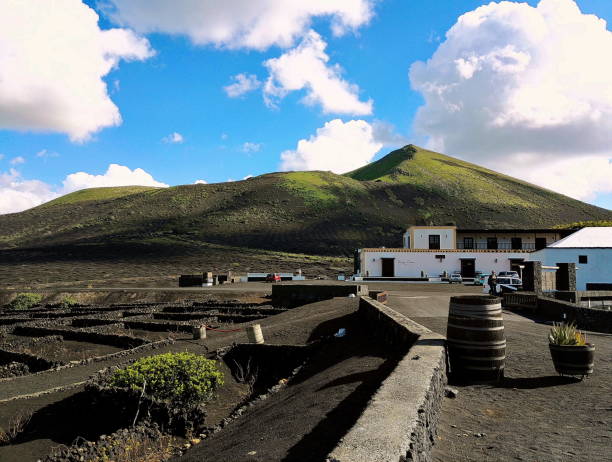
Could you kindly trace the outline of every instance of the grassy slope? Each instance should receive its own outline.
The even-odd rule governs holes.
[[[74,204],[79,202],[94,201],[99,201],[115,199],[137,193],[147,191],[158,189],[159,188],[144,186],[126,186],[122,187],[105,187],[93,188],[77,191],[73,193],[65,195],[41,205],[38,207],[45,208],[61,205]]]
[[[315,254],[348,255],[354,248],[364,246],[400,246],[402,230],[414,223],[446,224],[451,222],[463,227],[545,227],[579,221],[612,219],[612,212],[577,201],[454,158],[407,146],[372,164],[342,176],[326,172],[304,172],[274,173],[239,182],[203,185],[189,185],[157,189],[111,188],[114,192],[97,190],[74,193],[42,206],[21,213],[0,216],[0,248],[67,244],[81,247],[103,243],[141,242],[153,249],[171,238],[196,243],[205,242],[223,245]]]

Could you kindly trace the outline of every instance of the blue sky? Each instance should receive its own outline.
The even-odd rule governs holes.
[[[110,0],[103,9],[95,1],[49,0],[50,11],[39,21],[63,22],[70,7],[76,15],[97,12],[99,30],[119,29],[129,35],[118,45],[114,43],[115,65],[111,72],[97,71],[96,80],[80,83],[71,70],[84,60],[70,48],[79,48],[88,34],[98,34],[93,25],[71,36],[70,26],[61,29],[66,36],[56,47],[59,62],[46,63],[48,51],[40,51],[40,66],[54,66],[48,81],[38,82],[40,73],[0,53],[0,197],[0,213],[15,212],[78,188],[127,182],[174,185],[203,181],[220,182],[283,169],[315,169],[345,171],[375,159],[408,142],[432,148],[530,181],[612,210],[612,141],[609,136],[612,119],[612,68],[600,68],[612,49],[611,30],[589,14],[609,22],[612,17],[612,1],[600,0],[544,0],[546,7],[533,0],[509,9],[494,2],[485,13],[474,11],[488,1],[362,0],[338,2],[337,12],[289,11],[286,25],[281,10],[278,26],[280,39],[242,39],[251,25],[237,26],[239,33],[220,39],[211,39],[204,28],[215,29],[216,23],[189,23],[194,16],[205,15],[192,0],[177,0],[186,13],[167,19],[162,1]],[[225,89],[241,74],[255,79],[257,88],[232,98]],[[0,42],[23,46],[24,36],[0,26]],[[32,104],[19,112],[8,92],[21,92]],[[293,54],[300,47],[306,53],[291,61],[279,60],[276,69],[263,63]],[[26,5],[3,13],[15,22],[29,13]],[[109,124],[109,99],[119,111],[122,121]],[[290,13],[304,19],[304,27],[292,30]],[[100,78],[106,85],[106,96],[92,89]],[[39,87],[57,100],[50,102],[32,89]],[[542,35],[534,35],[533,17],[541,22]],[[30,85],[6,82],[23,74]],[[295,91],[291,81],[303,77],[307,83]],[[115,175],[108,170],[111,163],[127,167]],[[25,110],[40,106],[42,121]],[[585,70],[576,82],[571,63]],[[62,101],[74,97],[73,90],[83,88],[79,101]],[[15,72],[2,75],[3,58]],[[99,103],[102,116],[87,112]],[[305,61],[318,46],[318,60]],[[499,30],[491,44],[487,38],[490,30]],[[80,127],[80,118],[93,121],[86,128]],[[455,24],[465,12],[471,20]],[[263,89],[270,78],[276,90]],[[241,0],[232,0],[230,7],[240,8]],[[35,42],[27,51],[38,56]],[[91,78],[91,68],[87,68],[82,79]],[[275,2],[262,1],[270,11]],[[224,19],[220,27],[235,27]],[[452,39],[445,35],[455,25]],[[92,105],[81,103],[91,95]],[[339,21],[342,31],[332,31]],[[586,107],[581,118],[575,113]]]

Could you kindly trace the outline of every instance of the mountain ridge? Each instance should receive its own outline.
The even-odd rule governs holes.
[[[190,242],[326,255],[350,255],[354,248],[384,245],[388,247],[400,246],[402,231],[411,224],[455,224],[460,227],[481,228],[541,228],[591,220],[611,220],[612,211],[596,207],[473,164],[408,144],[377,161],[343,175],[319,171],[270,173],[238,182],[173,186],[169,188],[128,187],[123,188],[99,188],[75,192],[24,212],[0,216],[0,249],[73,245],[81,246],[128,242],[148,243],[152,248],[169,238]]]

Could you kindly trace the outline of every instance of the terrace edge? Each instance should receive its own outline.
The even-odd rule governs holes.
[[[445,337],[433,332],[392,309],[364,295],[360,299],[359,314],[373,326],[375,335],[393,346],[399,346],[409,341],[412,345],[393,371],[382,384],[354,425],[327,456],[327,462],[431,462],[431,450],[437,436],[437,426],[447,380]]]

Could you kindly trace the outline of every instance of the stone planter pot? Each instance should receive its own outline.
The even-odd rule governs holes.
[[[593,373],[594,361],[594,353],[595,347],[591,344],[587,344],[583,346],[563,345],[549,344],[551,355],[555,369],[560,375],[568,375],[585,377]]]

